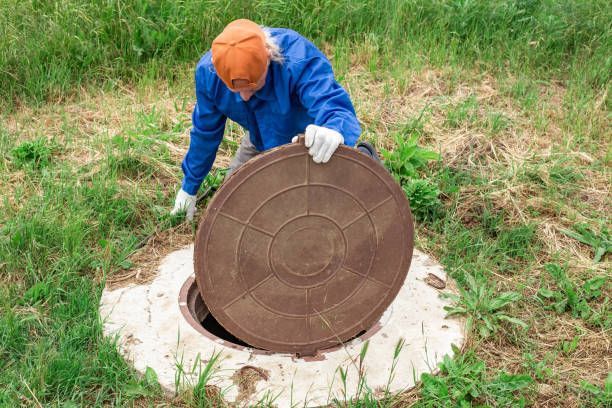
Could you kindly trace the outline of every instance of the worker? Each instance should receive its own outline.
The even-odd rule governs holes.
[[[315,163],[327,163],[340,144],[354,147],[360,134],[360,126],[348,93],[335,80],[330,62],[310,41],[290,29],[262,27],[246,18],[232,21],[214,40],[211,49],[200,59],[195,72],[196,103],[193,112],[189,148],[182,163],[184,177],[171,214],[185,211],[188,220],[192,220],[195,212],[196,194],[203,180],[210,170],[223,137],[226,119],[230,119],[242,126],[246,132],[229,167],[229,174],[250,159],[264,151],[297,140],[297,134],[304,134],[306,148]],[[363,152],[377,158],[375,151],[370,144],[363,142],[357,146]]]

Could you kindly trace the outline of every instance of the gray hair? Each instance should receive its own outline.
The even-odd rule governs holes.
[[[271,61],[281,64],[284,62],[284,57],[281,49],[272,35],[268,27],[262,27],[263,31],[265,35],[265,45],[269,53]]]

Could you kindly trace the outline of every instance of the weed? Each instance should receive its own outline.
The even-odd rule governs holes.
[[[581,381],[580,384],[581,389],[585,391],[589,396],[594,407],[595,406],[609,406],[612,401],[612,373],[608,373],[608,375],[602,388],[586,381]]]
[[[566,270],[557,264],[552,263],[545,265],[545,268],[556,284],[559,289],[555,290],[548,287],[543,287],[538,290],[538,299],[548,308],[560,313],[568,311],[575,317],[583,319],[592,324],[599,325],[605,327],[610,327],[612,323],[609,314],[609,299],[606,297],[599,305],[599,311],[594,311],[587,301],[591,300],[598,299],[603,295],[603,288],[610,284],[604,276],[599,276],[589,279],[580,287],[570,280],[567,275]]]
[[[255,403],[251,405],[254,408],[268,408],[275,407],[278,405],[275,403],[280,393],[280,392],[275,393],[267,389],[263,394]],[[220,407],[222,405],[213,405],[214,408]]]
[[[574,231],[564,229],[560,230],[566,235],[580,242],[593,248],[594,254],[593,262],[600,262],[603,257],[612,250],[612,240],[607,228],[602,227],[598,234],[592,231],[588,225],[582,224],[577,224],[573,226]]]
[[[392,174],[402,186],[410,202],[410,206],[414,216],[419,220],[430,219],[436,215],[441,206],[438,187],[428,180],[419,178],[426,168],[428,163],[433,160],[439,160],[439,154],[418,145],[419,136],[423,131],[423,121],[425,110],[423,110],[419,117],[408,123],[401,131],[394,134],[395,146],[393,150],[382,150],[382,155],[385,160],[385,164]]]
[[[533,382],[532,378],[526,375],[513,375],[502,372],[492,379],[486,376],[486,364],[477,358],[473,352],[468,352],[462,355],[458,349],[454,348],[455,357],[445,356],[439,365],[440,371],[439,375],[424,374],[421,376],[422,386],[421,394],[423,399],[417,403],[416,407],[467,407],[479,402],[499,406],[525,406],[526,402],[523,394]]]
[[[568,356],[572,355],[576,350],[579,344],[580,340],[580,336],[576,335],[569,341],[563,340],[560,345],[560,350],[563,355]]]
[[[446,166],[440,166],[440,168],[435,175],[435,178],[438,182],[439,188],[444,195],[449,196],[457,194],[463,185],[478,184],[482,182],[473,174],[463,170]]]
[[[145,397],[152,397],[161,395],[162,391],[161,387],[158,380],[157,374],[152,368],[147,366],[145,370],[144,376],[137,382],[127,385],[124,390],[125,396],[132,398]]]
[[[441,202],[439,198],[440,192],[437,186],[427,179],[419,179],[417,180],[409,180],[404,184],[403,189],[410,203],[410,207],[413,214],[417,220],[423,220],[430,219],[436,216],[441,207]]]
[[[396,374],[397,365],[399,361],[399,357],[405,345],[405,339],[401,338],[396,344],[393,355],[393,360],[391,368],[389,373],[389,377],[387,383],[385,387],[384,396],[384,400],[390,400],[390,386]]]
[[[36,169],[40,169],[47,166],[51,161],[52,155],[55,150],[57,150],[57,146],[49,142],[43,138],[39,138],[32,141],[28,141],[24,142],[12,149],[11,154],[13,161],[17,167],[28,167]]]
[[[430,161],[439,159],[439,155],[432,151],[418,146],[419,135],[415,132],[405,137],[402,133],[397,133],[393,136],[396,144],[395,148],[391,151],[383,150],[382,155],[385,161],[385,164],[401,184],[409,180],[417,178],[420,172],[422,172]]]
[[[449,316],[458,315],[467,315],[467,325],[468,330],[475,330],[481,337],[485,338],[497,332],[502,322],[506,322],[523,328],[527,328],[527,324],[521,320],[507,314],[504,310],[507,306],[520,300],[521,296],[515,292],[505,292],[497,295],[492,289],[483,282],[478,282],[472,275],[467,275],[467,289],[460,288],[460,295],[450,294],[445,294],[445,296],[453,300],[455,305],[445,307]]]
[[[392,365],[387,382],[383,390],[374,390],[368,385],[367,381],[365,360],[369,346],[369,341],[364,342],[358,356],[354,358],[348,367],[339,366],[336,370],[342,386],[342,399],[335,396],[331,399],[333,404],[338,407],[347,408],[388,407],[394,407],[398,400],[398,396],[390,394],[390,387],[396,372],[399,356],[403,349],[405,344],[404,339],[400,339],[396,344],[394,349]],[[350,365],[356,370],[358,377],[356,392],[353,398],[347,398],[349,393],[347,387]]]
[[[534,376],[536,380],[540,381],[544,381],[549,379],[553,377],[553,369],[549,366],[550,362],[554,359],[552,355],[547,355],[544,359],[540,359],[536,358],[533,354],[529,353],[525,353],[523,356],[524,361],[523,363],[523,367],[528,369],[529,372]]]

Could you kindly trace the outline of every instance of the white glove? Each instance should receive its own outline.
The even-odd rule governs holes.
[[[312,156],[315,163],[327,163],[339,145],[344,143],[344,139],[342,135],[335,130],[311,124],[306,127],[305,134],[305,145],[309,150],[309,154]]]
[[[170,214],[174,215],[181,211],[186,211],[186,218],[188,221],[192,221],[195,213],[196,195],[192,195],[187,193],[181,188],[176,197],[174,207]]]

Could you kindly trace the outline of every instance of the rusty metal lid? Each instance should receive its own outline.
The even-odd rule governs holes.
[[[303,145],[298,143],[280,147],[247,162],[227,180],[210,202],[197,231],[194,256],[197,285],[210,312],[229,332],[252,346],[267,350],[308,355],[350,339],[373,325],[396,296],[408,272],[413,252],[413,224],[408,202],[401,189],[382,166],[369,157],[342,145],[327,164],[315,164]]]

